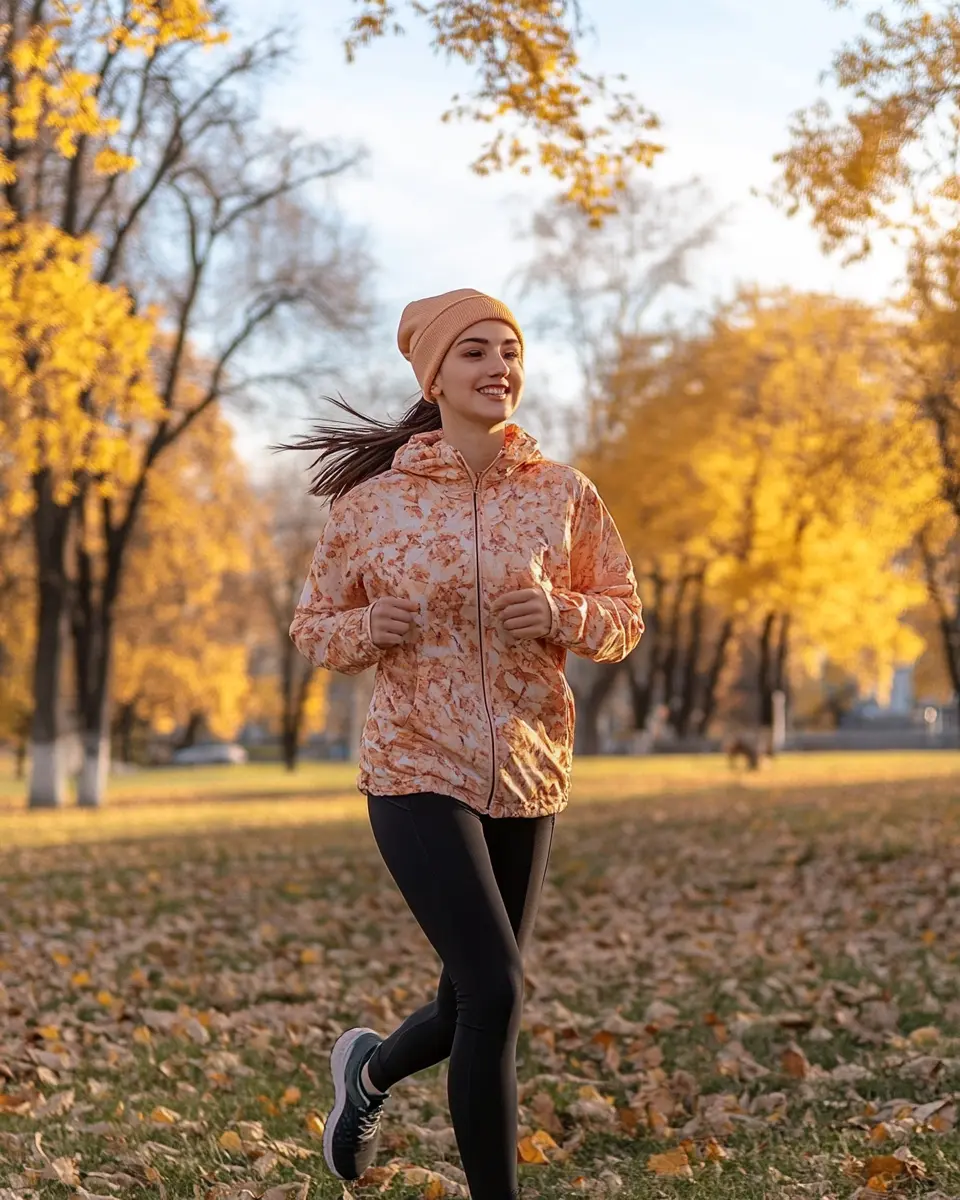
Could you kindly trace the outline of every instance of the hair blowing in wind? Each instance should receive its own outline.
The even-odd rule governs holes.
[[[392,464],[395,453],[415,435],[441,429],[440,408],[420,397],[397,421],[382,420],[359,412],[343,400],[327,396],[326,400],[361,423],[357,425],[348,422],[316,424],[311,432],[292,443],[284,443],[271,447],[274,451],[295,450],[315,452],[316,456],[309,469],[313,474],[308,493],[331,502],[337,500],[359,484],[388,470]]]

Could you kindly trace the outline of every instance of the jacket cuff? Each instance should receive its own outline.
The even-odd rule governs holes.
[[[555,641],[559,630],[560,614],[559,609],[551,588],[547,587],[542,587],[550,608],[551,618],[551,622],[549,631],[546,636],[545,640],[550,641]]]
[[[380,648],[373,641],[371,625],[373,602],[364,608],[360,631],[361,647],[363,657],[378,657],[381,652]]]

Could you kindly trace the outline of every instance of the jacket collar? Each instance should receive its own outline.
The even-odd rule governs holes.
[[[436,481],[451,482],[469,480],[469,473],[461,456],[443,437],[442,431],[433,431],[413,436],[394,456],[393,468],[406,473],[426,477]],[[497,458],[484,473],[484,480],[505,476],[524,464],[542,460],[543,456],[536,439],[518,425],[510,424],[506,426],[504,446]]]

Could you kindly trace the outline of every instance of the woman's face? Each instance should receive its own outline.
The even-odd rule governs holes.
[[[469,327],[460,335],[445,356],[435,380],[431,396],[439,404],[444,421],[451,416],[459,423],[464,422],[490,430],[503,426],[518,408],[522,394],[524,378],[519,339],[511,326],[499,320],[484,320]]]

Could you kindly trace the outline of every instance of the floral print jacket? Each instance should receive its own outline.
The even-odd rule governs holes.
[[[567,650],[602,663],[620,662],[634,649],[644,628],[633,569],[613,521],[591,482],[576,469],[544,458],[534,437],[510,424],[500,456],[475,479],[459,454],[438,432],[416,435],[396,453],[391,469],[353,488],[333,504],[289,631],[295,644],[310,663],[346,674],[377,666],[374,689],[362,738],[358,786],[365,794],[388,795],[433,792],[448,795],[492,816],[540,816],[561,811],[568,801],[574,729],[574,702],[564,671]],[[544,589],[552,609],[552,625],[547,638],[510,643],[489,611],[492,602],[504,593],[537,586]],[[381,595],[409,599],[421,605],[419,615],[402,645],[380,650],[370,639],[370,608]]]

